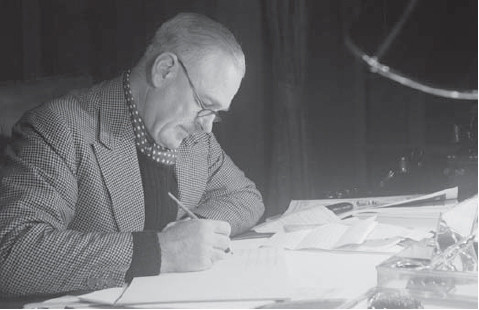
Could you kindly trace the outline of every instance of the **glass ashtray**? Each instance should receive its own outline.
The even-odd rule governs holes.
[[[364,294],[342,305],[343,308],[356,309],[452,309],[477,309],[478,305],[477,298],[475,299],[437,298],[416,290],[384,288],[377,287],[370,290]]]

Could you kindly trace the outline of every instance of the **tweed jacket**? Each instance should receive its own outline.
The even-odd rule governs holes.
[[[123,285],[125,274],[131,263],[133,251],[133,240],[131,232],[144,230],[144,197],[134,137],[120,78],[96,85],[89,89],[76,91],[66,96],[44,104],[26,113],[13,129],[13,142],[7,149],[7,161],[0,185],[0,295],[13,296],[64,292],[78,290],[93,290]],[[178,181],[179,198],[189,208],[195,208],[194,212],[206,218],[224,220],[231,224],[233,235],[251,228],[265,211],[261,196],[254,185],[221,149],[213,134],[197,132],[184,140],[179,148],[175,171]],[[178,219],[184,214],[179,210]]]

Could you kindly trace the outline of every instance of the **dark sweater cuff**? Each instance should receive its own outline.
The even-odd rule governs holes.
[[[157,234],[157,232],[149,231],[143,231],[141,232],[133,232],[133,255],[131,264],[125,276],[125,280],[128,284],[134,277],[158,275],[160,273],[161,261],[161,252]]]

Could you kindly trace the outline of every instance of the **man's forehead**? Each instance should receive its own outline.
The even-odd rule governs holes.
[[[210,105],[215,105],[219,109],[227,109],[231,101],[238,90],[242,79],[242,73],[231,58],[223,55],[218,55],[215,57],[209,57],[202,62],[198,64],[192,78],[196,83],[198,91],[204,100]]]
[[[230,70],[234,69],[236,71],[240,72],[241,70],[237,65],[235,60],[233,56],[221,51],[213,51],[205,55],[197,60],[193,65],[203,74],[216,73],[222,73],[218,71],[225,70]]]

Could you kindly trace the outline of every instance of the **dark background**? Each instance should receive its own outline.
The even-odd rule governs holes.
[[[344,43],[347,36],[370,55],[374,55],[410,1],[332,0],[195,0],[0,0],[0,19],[1,47],[0,74],[0,130],[8,137],[11,125],[24,110],[72,88],[88,86],[97,81],[112,78],[136,63],[141,56],[150,37],[162,22],[182,11],[205,13],[230,28],[244,48],[247,64],[246,76],[232,107],[232,115],[214,129],[224,149],[257,185],[264,195],[268,216],[284,211],[290,200],[348,196],[417,193],[441,189],[447,186],[460,185],[460,194],[465,197],[477,191],[477,101],[448,99],[410,89],[370,72],[365,64],[348,50]],[[414,78],[439,87],[461,90],[477,89],[477,0],[418,0],[398,36],[384,53],[382,60],[392,67]],[[386,177],[392,171],[393,177]]]

